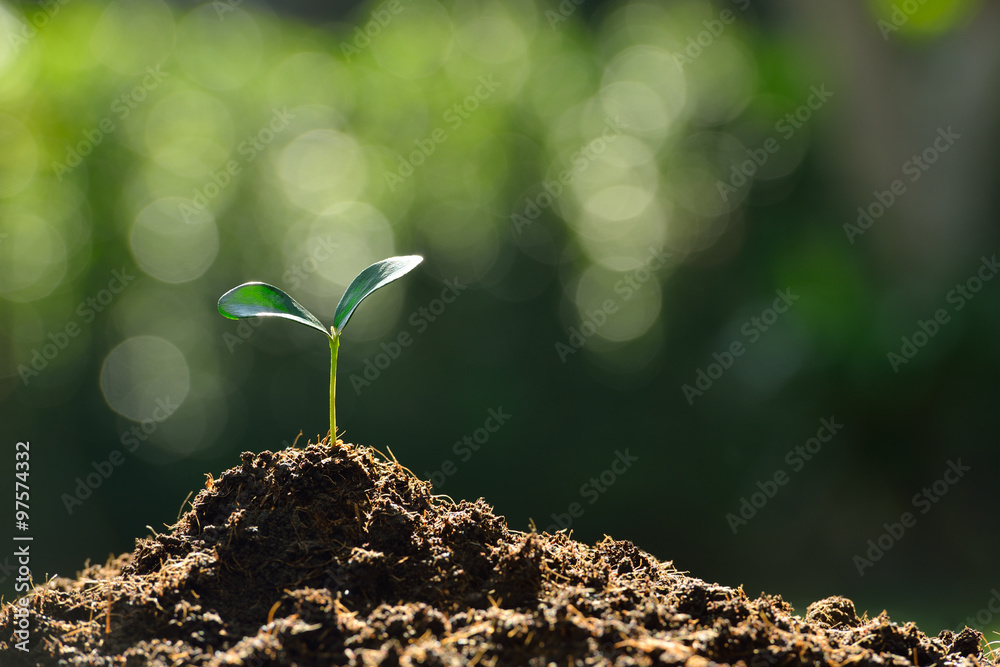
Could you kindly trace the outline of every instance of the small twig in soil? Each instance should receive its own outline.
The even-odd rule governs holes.
[[[281,600],[277,600],[271,607],[268,613],[267,618],[267,624],[269,625],[273,623],[275,614],[277,610],[281,604]]]
[[[177,518],[175,523],[179,522],[184,513],[184,507],[188,502],[193,494],[193,491],[189,491],[189,492],[184,500],[181,505],[178,513]],[[171,526],[167,528],[172,528]]]

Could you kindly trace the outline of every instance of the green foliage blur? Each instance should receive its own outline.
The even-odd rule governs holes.
[[[355,316],[339,358],[338,417],[343,439],[387,451],[453,499],[485,497],[516,529],[569,527],[582,540],[627,539],[700,578],[785,596],[803,614],[809,601],[842,593],[870,614],[917,621],[932,635],[987,610],[997,581],[1000,318],[997,272],[998,11],[987,2],[774,3],[626,0],[611,3],[387,0],[318,21],[235,0],[181,6],[158,0],[0,5],[0,412],[5,460],[14,461],[14,442],[29,441],[34,580],[132,549],[132,540],[175,520],[186,495],[251,452],[326,436],[328,349],[309,332],[267,321],[227,322],[214,309],[220,293],[250,279],[275,284],[327,322],[347,284],[366,265],[392,255],[421,254],[427,259],[406,281],[372,296]],[[889,530],[908,511],[916,520],[899,538]],[[0,513],[4,534],[16,532],[9,501]],[[980,628],[1000,631],[1000,615],[987,611]],[[942,477],[957,460],[969,471]],[[14,590],[5,567],[0,591]]]

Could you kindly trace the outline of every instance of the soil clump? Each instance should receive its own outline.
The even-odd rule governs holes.
[[[242,454],[242,464],[208,481],[170,532],[138,540],[135,552],[83,570],[75,579],[59,578],[35,586],[29,605],[30,652],[15,649],[16,603],[6,603],[0,612],[0,663],[4,665],[184,666],[471,665],[737,665],[741,666],[970,667],[995,664],[980,652],[982,635],[973,629],[927,637],[913,623],[895,624],[886,616],[859,618],[850,600],[837,597],[815,602],[801,618],[777,595],[750,598],[740,589],[695,579],[626,542],[606,538],[592,547],[558,534],[512,531],[484,500],[455,502],[433,495],[431,485],[369,448],[339,443]]]

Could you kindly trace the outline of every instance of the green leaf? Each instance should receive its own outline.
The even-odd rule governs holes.
[[[339,336],[347,322],[361,301],[376,290],[401,277],[413,269],[424,259],[420,256],[413,255],[390,258],[374,263],[363,271],[354,279],[345,292],[336,309],[334,317],[334,325],[335,333]]]
[[[330,333],[316,317],[279,288],[260,282],[249,282],[229,290],[219,299],[218,308],[221,314],[230,319],[238,319],[250,317],[267,316],[286,318],[319,330],[330,337]]]

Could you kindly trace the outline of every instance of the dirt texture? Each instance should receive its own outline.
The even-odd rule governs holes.
[[[339,444],[242,454],[242,464],[208,482],[170,532],[137,541],[136,551],[67,578],[36,585],[29,602],[30,652],[14,649],[16,601],[0,610],[0,665],[314,666],[323,665],[684,665],[692,667],[727,664],[751,667],[809,665],[960,667],[997,664],[980,652],[982,635],[973,629],[927,637],[911,623],[900,625],[885,617],[859,618],[850,599],[831,598],[812,604],[803,618],[777,596],[747,597],[741,588],[735,589],[695,579],[626,542],[607,538],[591,547],[563,535],[514,531],[482,500],[456,503],[432,494],[431,485],[369,448]]]

